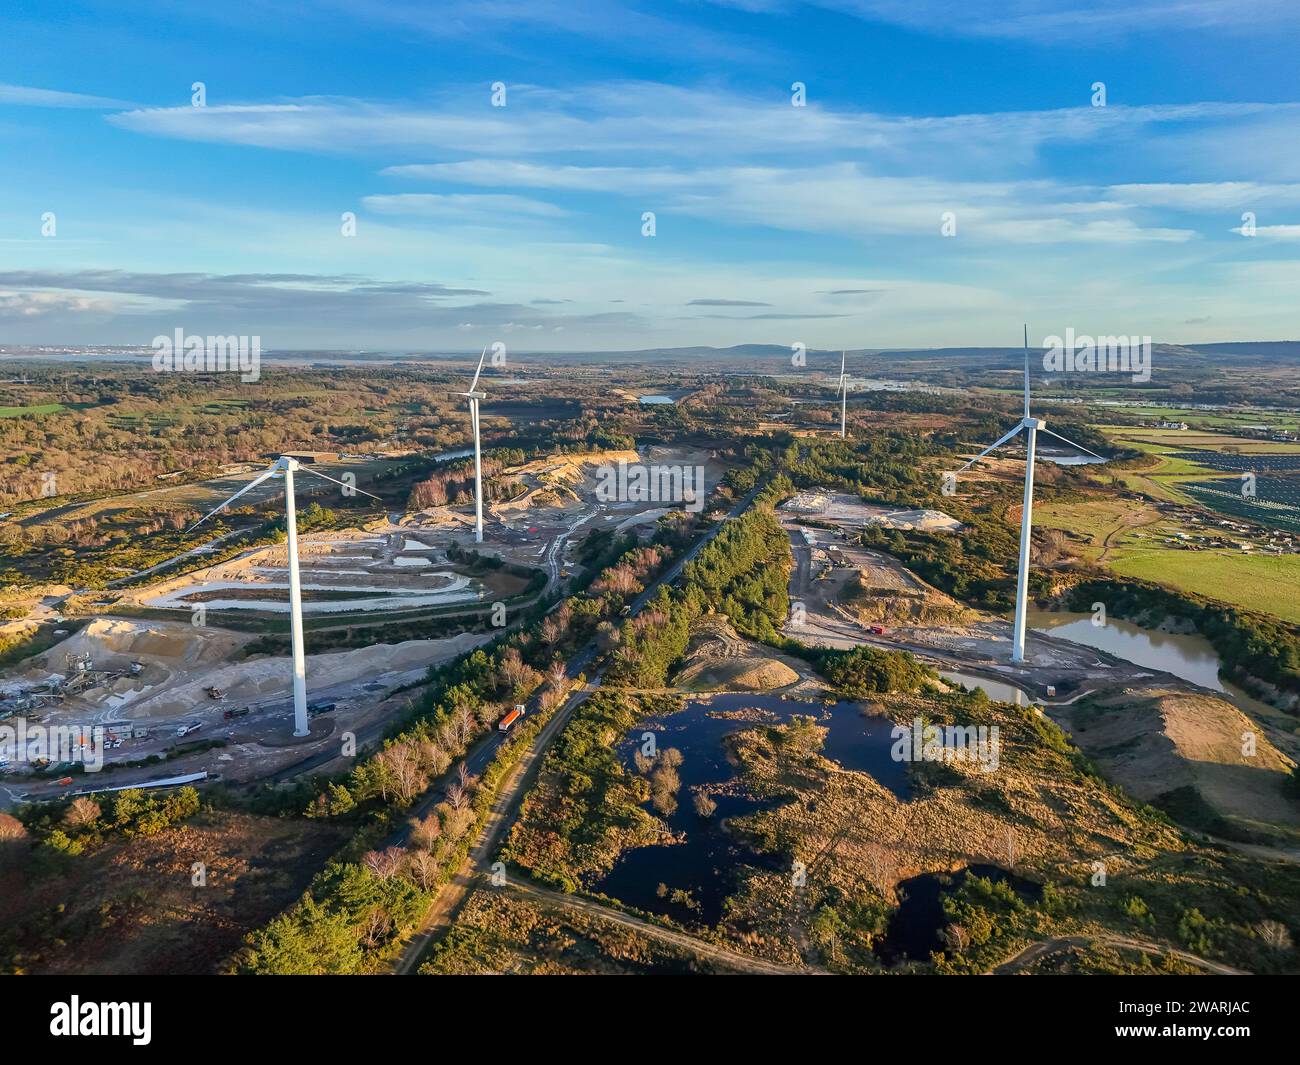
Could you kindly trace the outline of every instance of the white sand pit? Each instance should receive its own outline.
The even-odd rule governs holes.
[[[962,523],[938,510],[889,507],[869,504],[850,494],[833,492],[826,489],[813,489],[799,493],[780,508],[788,513],[848,526],[858,525],[883,527],[896,530],[954,533],[961,530]]]
[[[43,665],[63,673],[64,654],[89,654],[97,667],[112,660],[153,662],[169,669],[185,664],[218,660],[226,656],[246,639],[232,634],[218,634],[188,625],[168,622],[140,622],[122,619],[98,619],[45,653]]]
[[[421,671],[490,641],[490,634],[466,634],[446,639],[409,641],[397,644],[379,644],[368,647],[308,656],[306,662],[308,693],[357,682],[387,684],[412,671]],[[131,719],[172,718],[216,706],[204,690],[215,684],[227,694],[223,706],[292,697],[290,657],[265,657],[218,667],[182,684],[137,702],[127,713]]]

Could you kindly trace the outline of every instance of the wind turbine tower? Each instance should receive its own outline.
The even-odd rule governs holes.
[[[294,488],[294,473],[301,471],[342,486],[348,492],[359,492],[381,502],[377,496],[303,466],[297,460],[283,455],[273,465],[192,525],[187,531],[191,531],[209,518],[223,510],[237,499],[262,483],[278,475],[283,475],[285,494],[286,544],[288,559],[288,568],[293,677],[292,682],[295,727],[293,735],[300,738],[309,735],[306,701],[305,656],[304,647]]]
[[[841,395],[841,425],[840,436],[842,439],[846,437],[846,413],[848,378],[846,371],[846,352],[842,350],[842,358],[841,373],[839,379],[839,387]]]
[[[1045,420],[1032,417],[1030,412],[1029,352],[1026,325],[1024,331],[1024,400],[1022,421],[994,443],[959,468],[958,473],[964,471],[1023,431],[1025,435],[1026,460],[1013,635],[1011,662],[1023,662],[1026,624],[1027,596],[1031,542],[1034,468],[1035,467],[1037,434],[1041,431],[1096,459],[1102,457],[1046,428]]]
[[[487,349],[485,345],[473,381],[468,391],[454,394],[468,399],[474,443],[475,473],[475,543],[481,543],[483,539],[483,495],[479,411],[479,400],[486,398],[486,394],[477,389]]]

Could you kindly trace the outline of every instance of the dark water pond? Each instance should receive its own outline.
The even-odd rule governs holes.
[[[783,859],[759,853],[729,832],[723,822],[764,809],[765,802],[742,794],[719,794],[710,786],[732,782],[737,774],[726,758],[724,740],[728,735],[764,724],[786,722],[796,715],[809,715],[829,730],[821,753],[848,769],[868,773],[903,801],[911,796],[906,764],[890,758],[892,721],[863,714],[862,703],[842,702],[831,705],[790,700],[771,695],[728,694],[688,701],[682,711],[643,720],[620,746],[625,764],[630,768],[644,732],[654,732],[657,749],[677,748],[684,757],[678,771],[682,784],[675,813],[665,819],[671,831],[685,838],[679,843],[636,848],[625,853],[606,876],[588,886],[647,912],[661,913],[688,924],[716,925],[723,915],[724,900],[737,889],[742,868],[777,869]],[[694,811],[693,792],[702,786],[718,806],[710,818],[702,818]],[[740,720],[709,715],[757,708],[767,712],[761,720]],[[670,896],[676,890],[689,891],[692,905]]]
[[[885,936],[877,948],[882,960],[891,965],[907,960],[928,961],[931,953],[943,947],[941,933],[948,923],[943,908],[943,897],[958,890],[969,874],[1001,883],[1008,883],[1023,899],[1036,901],[1042,894],[1041,885],[1017,876],[998,866],[987,864],[975,864],[951,873],[924,874],[901,882],[897,889],[902,903],[892,916]]]

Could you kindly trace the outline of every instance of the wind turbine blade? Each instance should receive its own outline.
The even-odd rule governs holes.
[[[381,498],[373,494],[341,481],[337,480],[309,467],[299,465],[299,472],[304,472],[339,485],[348,490],[365,495],[381,503],[384,501]]]
[[[487,349],[487,345],[485,345],[470,388],[469,393],[476,391],[477,385],[483,365]]]
[[[263,472],[212,510],[199,519],[185,531],[191,531],[209,518],[223,510],[236,500],[257,486],[280,472],[277,465]]]
[[[843,349],[842,352],[841,377],[845,376],[846,368],[846,353]]]
[[[1103,459],[1104,457],[1078,444],[1047,428],[1039,430],[1070,446],[1077,449],[1094,458]]]
[[[1030,415],[1030,390],[1029,367],[1029,354],[1027,330],[1027,322],[1024,326],[1024,417],[1028,418]]]
[[[1010,440],[1021,431],[1023,425],[1018,424],[986,449],[960,467],[957,472],[962,472]]]

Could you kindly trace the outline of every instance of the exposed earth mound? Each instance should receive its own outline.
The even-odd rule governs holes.
[[[738,636],[725,619],[719,616],[707,616],[696,621],[683,667],[674,680],[675,686],[692,691],[767,691],[786,687],[800,681],[800,675],[794,668],[768,650]]]
[[[615,465],[620,461],[631,464],[641,461],[638,452],[631,450],[621,450],[552,456],[506,470],[505,474],[522,483],[525,490],[513,499],[493,505],[490,509],[494,515],[514,514],[543,506],[566,506],[580,503],[582,496],[594,490],[595,468],[604,465]]]
[[[943,592],[925,584],[906,571],[893,567],[873,565],[869,561],[856,574],[846,579],[838,591],[838,604],[862,623],[921,624],[945,624],[959,622],[969,617],[971,612]]]
[[[1226,700],[1210,694],[1157,688],[1092,699],[1052,713],[1070,730],[1079,746],[1113,779],[1137,797],[1165,809],[1179,821],[1215,834],[1247,841],[1277,838],[1279,830],[1294,838],[1300,837],[1300,807],[1284,792],[1291,765],[1247,716]]]

